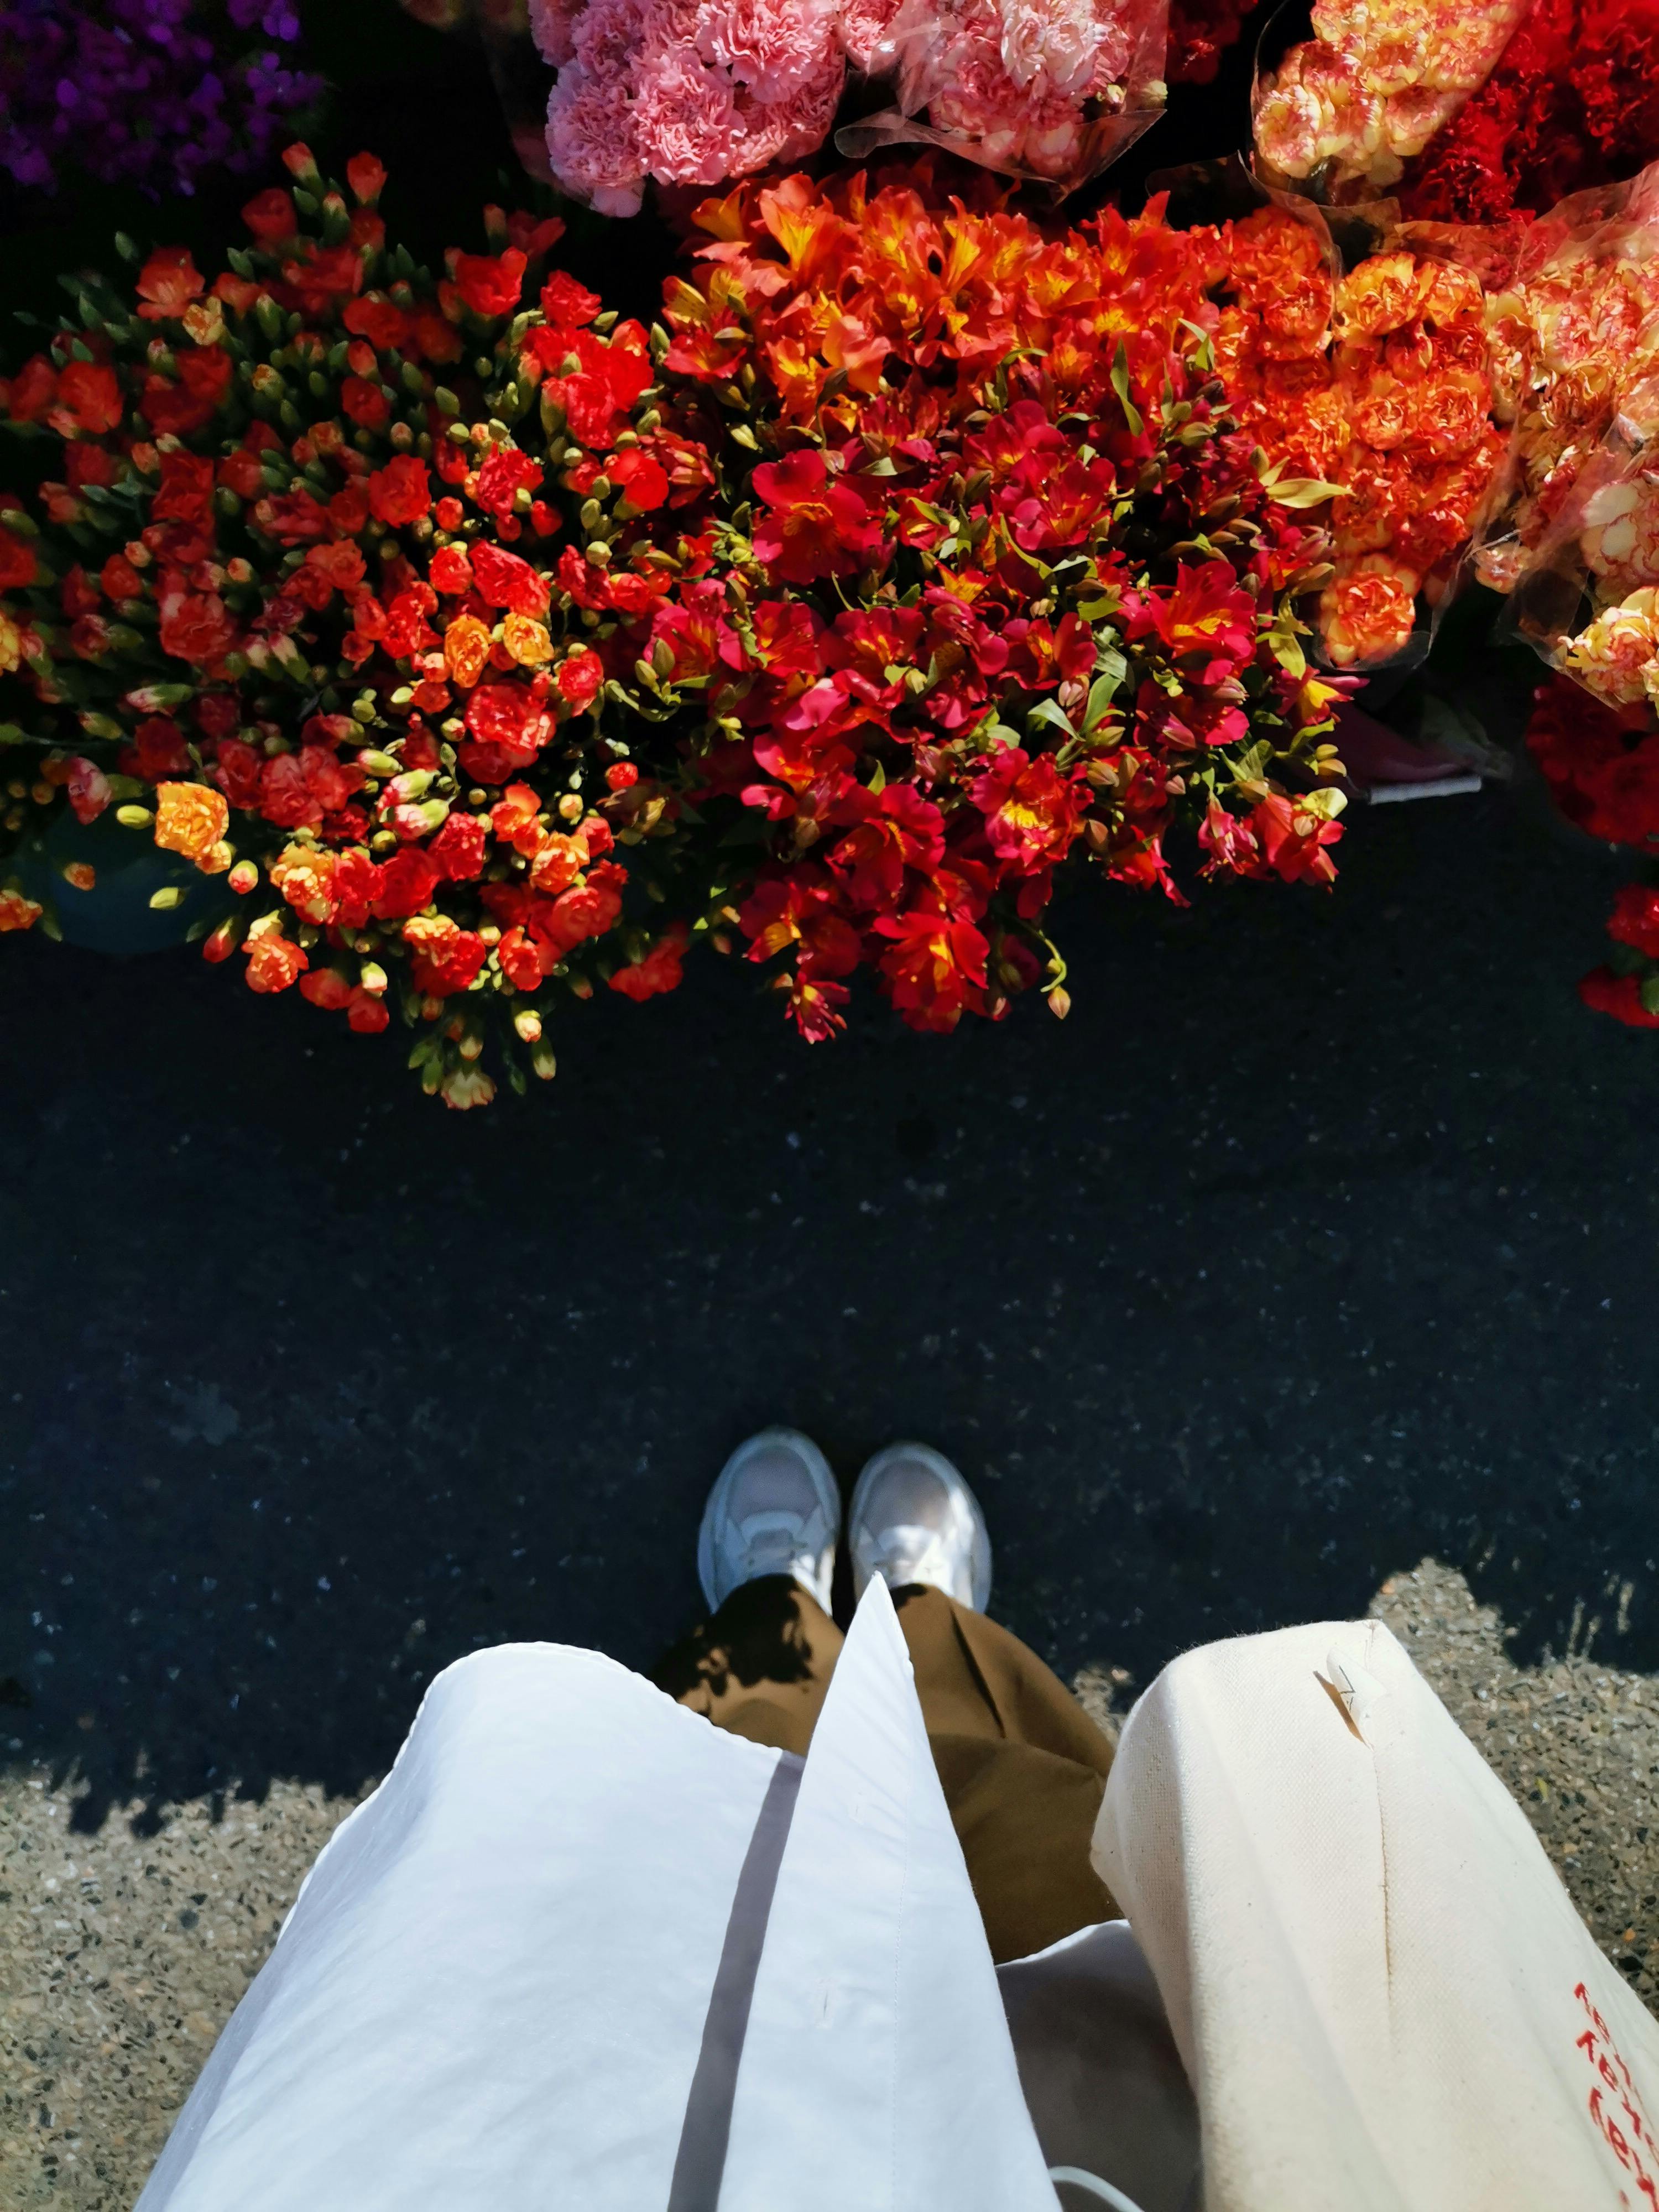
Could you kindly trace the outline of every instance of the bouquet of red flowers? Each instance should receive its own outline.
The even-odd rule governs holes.
[[[898,187],[750,188],[707,208],[702,282],[670,283],[662,327],[618,322],[563,271],[532,286],[559,225],[489,213],[491,252],[453,254],[436,279],[384,244],[378,163],[351,163],[349,201],[294,149],[295,189],[263,193],[246,211],[255,242],[210,283],[179,252],[144,261],[133,301],[88,281],[74,320],[0,394],[13,425],[56,441],[58,469],[0,516],[0,664],[13,691],[7,833],[20,840],[57,810],[115,819],[225,884],[229,910],[204,945],[264,992],[297,988],[364,1031],[409,1021],[422,1081],[456,1106],[491,1097],[490,1048],[516,1085],[553,1067],[544,1030],[556,998],[605,986],[639,1000],[674,987],[695,938],[772,960],[803,1031],[827,1035],[861,965],[916,1026],[944,1030],[1041,981],[1063,1012],[1063,963],[1042,930],[1055,868],[1076,854],[1130,883],[1176,889],[1167,840],[1184,824],[1200,870],[1327,883],[1341,798],[1328,728],[1341,685],[1309,674],[1294,607],[1326,578],[1322,546],[1231,416],[1212,351],[1212,249],[1147,217],[1047,241],[1020,217]],[[40,916],[0,862],[0,928]]]

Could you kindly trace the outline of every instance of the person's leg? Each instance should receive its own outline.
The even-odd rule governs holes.
[[[1055,1675],[1016,1638],[977,1610],[989,1589],[990,1548],[981,1512],[957,1470],[927,1448],[902,1445],[876,1456],[860,1480],[849,1534],[859,1591],[877,1571],[890,1582],[937,1768],[996,1960],[1024,1957],[1118,1911],[1089,1864],[1089,1844],[1113,1750]],[[652,1670],[659,1686],[730,1732],[805,1755],[843,1638],[814,1590],[826,1595],[839,1515],[825,1507],[826,1468],[805,1439],[775,1431],[740,1449],[716,1483],[705,1516],[698,1562],[712,1614]]]
[[[739,1585],[714,1613],[665,1655],[651,1673],[659,1687],[729,1732],[805,1755],[843,1638],[842,1632],[806,1589],[787,1575],[773,1573]]]
[[[1050,1669],[1009,1632],[936,1589],[911,1586],[894,1594],[936,1765],[997,1963],[1030,1955],[1081,1928],[1117,1916],[1118,1908],[1090,1864],[1089,1848],[1113,1754],[1111,1746]]]
[[[1030,1955],[1081,1928],[1117,1916],[1118,1907],[1090,1865],[1089,1847],[1114,1749],[1054,1674],[1017,1638],[982,1613],[990,1583],[990,1543],[978,1503],[954,1466],[925,1446],[896,1445],[872,1459],[860,1479],[849,1513],[848,1539],[857,1591],[878,1572],[891,1586],[938,1770],[996,1961]]]
[[[711,1490],[700,1530],[697,1568],[710,1616],[660,1661],[651,1677],[666,1692],[731,1732],[804,1755],[843,1638],[827,1611],[842,1518],[839,1492],[827,1462],[811,1438],[781,1427],[752,1437],[732,1455]]]

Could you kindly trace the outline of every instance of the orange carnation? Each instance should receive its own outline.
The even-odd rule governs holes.
[[[15,890],[0,890],[0,933],[27,930],[40,918],[43,908]]]
[[[156,845],[198,861],[225,837],[229,820],[229,808],[225,796],[209,787],[195,783],[164,782],[157,786],[157,809],[154,836]]]

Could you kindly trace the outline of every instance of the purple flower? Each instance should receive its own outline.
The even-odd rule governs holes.
[[[216,166],[241,173],[263,167],[295,114],[319,95],[322,79],[288,66],[301,24],[292,0],[0,0],[0,165],[21,185],[52,190],[64,167],[76,167],[103,182],[136,184],[153,195],[193,192],[197,176]]]

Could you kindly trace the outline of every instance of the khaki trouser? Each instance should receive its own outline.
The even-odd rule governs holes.
[[[1113,1758],[1113,1747],[1057,1677],[1010,1632],[932,1589],[913,1587],[893,1593],[936,1765],[995,1960],[1028,1956],[1081,1928],[1118,1916],[1118,1907],[1090,1865],[1089,1844]],[[844,1636],[804,1588],[776,1575],[744,1585],[653,1671],[659,1686],[720,1727],[757,1742],[805,1753]]]

